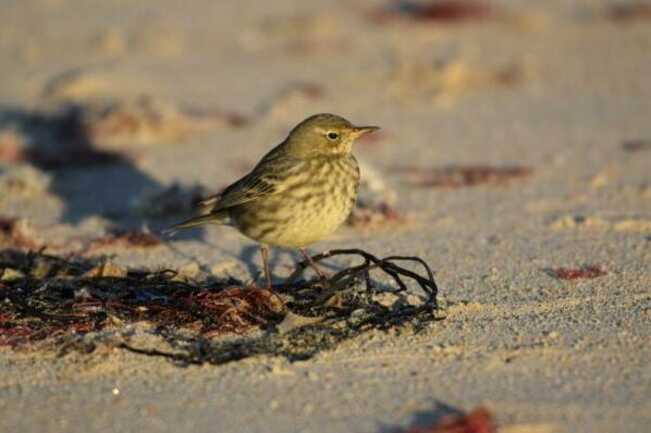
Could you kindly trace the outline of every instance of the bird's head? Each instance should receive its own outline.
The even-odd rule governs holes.
[[[349,154],[355,141],[364,134],[378,130],[378,126],[355,126],[342,117],[332,114],[316,114],[302,121],[291,131],[285,142],[288,153],[299,158],[305,158],[321,156],[341,156]]]

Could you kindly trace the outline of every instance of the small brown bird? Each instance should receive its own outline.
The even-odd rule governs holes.
[[[268,264],[268,246],[276,246],[298,248],[319,275],[323,276],[303,247],[323,239],[332,233],[345,221],[355,204],[360,178],[358,163],[352,153],[352,145],[361,135],[378,130],[377,126],[354,126],[347,120],[334,114],[317,114],[306,119],[293,128],[286,139],[267,153],[251,172],[219,193],[201,202],[201,206],[209,208],[209,212],[173,226],[170,230],[184,229],[206,224],[223,224],[233,226],[246,236],[261,243],[261,252],[267,286],[271,288],[271,277]]]

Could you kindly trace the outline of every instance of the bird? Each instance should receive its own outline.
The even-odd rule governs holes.
[[[320,278],[326,278],[304,248],[329,236],[345,221],[355,205],[360,181],[360,172],[358,163],[352,152],[353,143],[363,135],[381,129],[376,126],[356,126],[341,116],[328,113],[320,113],[308,117],[295,126],[281,143],[271,149],[250,172],[215,195],[209,197],[198,204],[205,211],[199,215],[172,226],[165,232],[170,233],[207,224],[215,224],[231,226],[247,237],[260,244],[262,262],[267,288],[271,289],[272,283],[268,259],[268,247],[281,247],[298,249]]]

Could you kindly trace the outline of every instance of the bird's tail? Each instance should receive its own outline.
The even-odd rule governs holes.
[[[172,236],[179,230],[191,228],[210,223],[217,224],[225,223],[224,218],[226,216],[219,213],[210,213],[208,214],[202,215],[188,219],[163,230],[162,234],[169,236]]]

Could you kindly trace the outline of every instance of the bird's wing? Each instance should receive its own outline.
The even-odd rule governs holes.
[[[278,174],[278,170],[286,168],[281,159],[279,160],[280,155],[277,149],[272,149],[251,172],[236,182],[227,187],[223,191],[200,202],[200,205],[204,207],[211,207],[211,212],[215,212],[245,203],[276,192],[277,188],[275,180]]]
[[[214,212],[228,208],[254,200],[269,194],[273,194],[276,188],[271,182],[263,176],[259,176],[258,173],[253,172],[228,187],[222,192],[216,196],[205,201],[215,203],[212,212]]]

